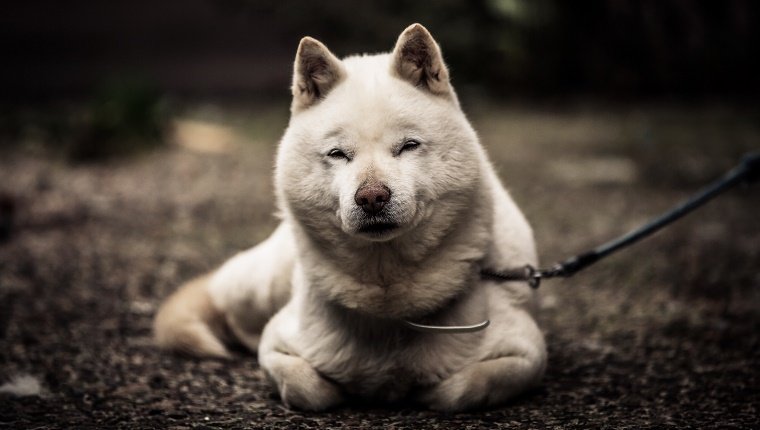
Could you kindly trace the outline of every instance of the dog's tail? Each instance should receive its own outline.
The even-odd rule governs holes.
[[[182,286],[165,301],[157,313],[154,323],[154,333],[156,342],[161,348],[185,354],[209,357],[226,358],[230,356],[227,349],[222,341],[226,336],[225,320],[223,314],[215,307],[207,290],[207,286],[210,276],[206,275],[195,279]]]

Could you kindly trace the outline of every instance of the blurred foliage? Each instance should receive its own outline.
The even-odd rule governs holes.
[[[340,55],[358,52],[388,51],[400,30],[413,22],[421,22],[429,28],[441,44],[456,79],[490,93],[601,93],[613,96],[723,94],[741,96],[758,93],[758,64],[760,38],[755,24],[759,18],[758,3],[745,0],[717,2],[694,0],[603,0],[576,2],[553,0],[488,0],[423,2],[396,0],[357,3],[347,0],[326,2],[257,0],[217,0],[213,3],[224,12],[256,21],[265,19],[276,24],[269,29],[291,41],[308,34],[322,39]]]
[[[86,104],[57,104],[53,106],[6,109],[0,114],[0,138],[5,146],[20,146],[43,147],[54,150],[73,162],[86,162],[139,153],[165,144],[170,130],[170,113],[166,99],[156,87],[148,81],[140,78],[123,77],[111,79],[101,85]]]
[[[105,158],[112,156],[134,153],[162,145],[166,138],[169,126],[168,106],[158,90],[148,82],[140,79],[126,79],[122,78],[109,81],[98,91],[87,112],[83,123],[78,124],[81,129],[70,143],[69,155],[72,159],[84,161]]]

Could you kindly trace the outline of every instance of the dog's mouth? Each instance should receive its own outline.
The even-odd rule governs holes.
[[[377,238],[384,236],[395,230],[399,228],[399,224],[391,222],[373,222],[371,223],[367,223],[361,226],[357,231],[362,234]]]

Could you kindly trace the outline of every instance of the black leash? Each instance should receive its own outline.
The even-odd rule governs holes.
[[[490,279],[498,281],[526,281],[534,289],[539,287],[542,279],[558,277],[569,277],[607,256],[648,236],[703,205],[716,196],[739,183],[749,183],[757,181],[760,177],[760,152],[752,152],[744,156],[739,165],[732,169],[721,178],[712,183],[687,200],[666,213],[652,220],[638,228],[620,237],[579,255],[574,256],[547,269],[537,269],[529,265],[520,268],[497,271],[489,269],[482,269],[481,276],[485,279]]]

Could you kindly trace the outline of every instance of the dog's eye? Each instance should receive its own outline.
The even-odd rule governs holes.
[[[330,150],[327,154],[328,157],[336,159],[343,159],[348,160],[350,161],[349,157],[342,151],[339,149],[335,148]]]
[[[412,139],[409,139],[405,140],[403,145],[399,151],[399,153],[406,151],[415,150],[420,144],[421,143],[416,140]]]

